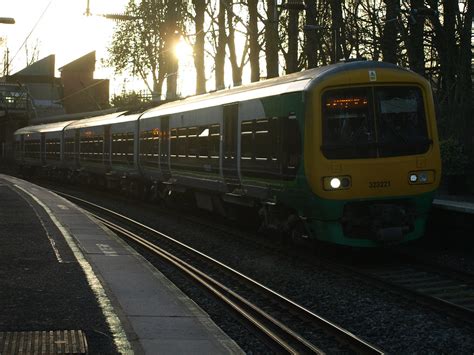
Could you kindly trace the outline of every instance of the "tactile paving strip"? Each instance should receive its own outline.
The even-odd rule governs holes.
[[[54,331],[32,331],[10,332],[0,332],[0,355],[14,355],[21,354],[25,355],[36,354],[87,354],[88,349],[86,337],[83,331],[79,330],[58,330]]]

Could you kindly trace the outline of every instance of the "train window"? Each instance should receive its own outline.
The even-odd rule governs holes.
[[[371,99],[371,90],[368,88],[351,88],[347,89],[332,90],[323,94],[322,104],[323,118],[323,151],[328,158],[356,158],[375,157],[376,153],[371,145],[375,140],[373,117],[370,103]]]
[[[209,157],[212,159],[219,159],[220,153],[220,125],[218,124],[214,124],[209,127],[209,143],[208,141],[209,147],[208,149],[209,153]]]
[[[178,128],[177,133],[178,136],[176,150],[178,157],[182,158],[186,157],[187,133],[187,128]]]
[[[253,146],[254,138],[254,121],[253,120],[249,121],[243,121],[241,125],[241,160],[249,160],[253,158],[254,154],[254,144]]]
[[[158,166],[159,162],[159,148],[161,131],[158,129],[154,129],[150,130],[141,132],[140,137],[140,159],[144,165],[151,166]]]
[[[209,146],[210,130],[208,126],[202,126],[198,128],[197,135],[197,141],[198,157],[201,158],[208,158],[209,156]]]
[[[129,132],[125,133],[112,133],[112,161],[117,164],[123,164],[127,165],[133,163],[134,143],[134,136],[133,132]]]
[[[86,130],[81,132],[80,141],[80,160],[88,161],[93,162],[102,162],[103,158],[103,147],[104,139],[103,135],[96,133],[90,130]]]
[[[187,154],[189,158],[197,158],[199,154],[198,132],[198,127],[189,127],[187,131]]]
[[[126,140],[125,151],[126,157],[128,162],[131,163],[133,162],[134,146],[134,133],[132,132],[127,132],[125,135],[125,142]]]
[[[14,156],[16,160],[18,160],[22,158],[22,142],[24,138],[23,136],[17,136],[14,142]]]
[[[426,152],[429,147],[429,143],[422,97],[420,89],[415,87],[407,87],[381,87],[375,89],[375,93],[377,113],[377,134],[379,146],[379,154],[384,157],[389,156],[416,154]]]
[[[295,177],[301,155],[301,137],[298,122],[295,115],[287,117],[275,117],[242,121],[241,126],[241,170],[243,175],[251,177],[272,177],[278,179],[292,179]]]
[[[256,160],[266,160],[272,156],[272,150],[276,148],[275,146],[272,146],[272,139],[271,134],[276,132],[270,132],[270,126],[269,119],[255,120],[254,142],[255,156]]]
[[[177,157],[178,131],[177,129],[171,129],[170,132],[170,155],[172,158],[176,158]]]
[[[172,169],[184,169],[198,171],[213,172],[215,173],[219,171],[220,130],[220,125],[211,125],[197,126],[174,128],[170,130],[170,146],[171,150],[170,154]]]
[[[41,140],[39,139],[27,139],[24,144],[25,152],[25,157],[38,159],[40,157],[41,145]]]
[[[369,158],[419,154],[427,151],[431,142],[428,138],[426,122],[421,91],[419,88],[411,86],[381,86],[332,90],[323,94],[322,103],[322,112],[323,138],[322,151],[327,158],[334,159]]]
[[[64,140],[64,159],[67,160],[73,160],[74,158],[74,156],[75,140],[73,136],[71,137],[65,137]]]
[[[45,156],[46,160],[60,160],[60,139],[58,138],[47,138],[45,142]]]

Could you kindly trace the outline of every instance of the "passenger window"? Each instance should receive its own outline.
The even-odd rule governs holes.
[[[199,152],[198,137],[197,132],[198,128],[196,127],[189,127],[187,130],[187,147],[188,147],[187,151],[188,157],[193,158],[197,158]]]
[[[242,121],[241,126],[241,168],[243,175],[255,177],[272,177],[276,179],[283,179],[287,180],[295,177],[301,155],[301,137],[298,122],[295,115],[290,115],[287,117],[275,117]]]
[[[198,130],[198,155],[200,158],[209,157],[209,149],[210,143],[209,145],[210,135],[210,130],[208,126],[200,126]]]
[[[177,156],[177,147],[178,141],[177,129],[171,129],[170,132],[170,156],[176,158]]]
[[[220,155],[220,125],[216,124],[215,125],[211,125],[209,128],[209,135],[210,133],[209,142],[209,156],[213,159],[218,159]]]

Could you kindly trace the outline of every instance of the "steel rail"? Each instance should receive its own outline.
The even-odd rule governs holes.
[[[457,297],[466,297],[465,294],[470,295],[471,305],[474,304],[474,287],[462,281],[455,282],[454,278],[450,278],[438,270],[432,271],[427,270],[422,266],[421,277],[419,271],[415,271],[411,274],[405,272],[403,277],[398,276],[397,268],[387,268],[384,273],[381,269],[373,270],[364,268],[348,267],[352,272],[382,288],[413,299],[420,303],[457,319],[472,326],[474,325],[474,308],[465,306],[458,302],[451,301]],[[431,283],[453,283],[443,292],[443,286],[433,287]],[[439,280],[431,280],[425,281],[422,279],[430,277],[439,277]],[[410,264],[409,268],[416,270],[416,264]],[[433,288],[437,290],[429,290]]]
[[[314,313],[282,295],[274,291],[243,274],[189,246],[165,234],[111,210],[85,200],[62,192],[56,192],[59,194],[70,199],[75,200],[99,210],[110,214],[117,218],[125,220],[147,231],[160,236],[194,254],[213,264],[217,265],[237,277],[246,281],[254,287],[276,299],[282,303],[294,313],[301,314],[305,319],[315,323],[340,341],[358,353],[377,354],[382,354],[384,352],[348,331]],[[209,277],[204,274],[202,276],[197,269],[192,272],[203,278]],[[172,259],[176,257],[165,251],[165,254]],[[281,323],[277,326],[281,329],[286,327]],[[224,292],[229,293],[234,292],[227,288]],[[216,280],[212,280],[213,285],[219,284]],[[321,351],[315,347],[314,352]],[[103,220],[100,216],[98,219]]]
[[[165,259],[177,267],[197,281],[242,316],[281,348],[285,351],[291,354],[297,354],[301,352],[308,353],[324,354],[324,352],[274,318],[269,315],[258,307],[217,281],[193,266],[175,256],[145,239],[99,216],[92,214],[94,218],[99,220],[110,229],[123,235]],[[281,336],[277,334],[275,330],[270,330],[271,324],[275,328],[279,328],[281,332],[292,338],[291,340],[300,344],[298,348],[292,345]],[[257,318],[262,318],[269,322],[270,326],[264,324]]]

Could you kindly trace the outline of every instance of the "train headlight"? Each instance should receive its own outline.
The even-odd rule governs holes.
[[[331,176],[327,177],[323,177],[323,188],[328,191],[339,190],[349,189],[351,186],[351,177],[349,176]]]
[[[434,182],[435,180],[435,172],[432,170],[428,170],[426,171],[417,171],[409,172],[408,176],[409,182],[409,184],[413,185],[426,184],[430,184]]]
[[[415,174],[410,174],[409,179],[411,183],[416,183],[418,180],[418,176]]]
[[[341,185],[341,180],[339,178],[335,177],[330,180],[330,184],[331,188],[336,189],[338,189]]]
[[[427,172],[421,172],[419,175],[419,182],[422,183],[427,183],[428,181],[428,176]]]

